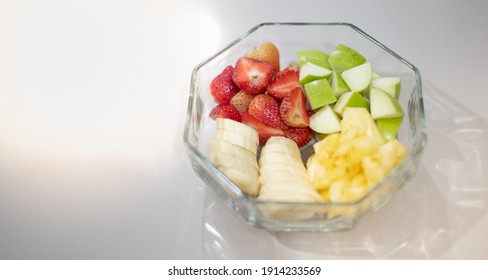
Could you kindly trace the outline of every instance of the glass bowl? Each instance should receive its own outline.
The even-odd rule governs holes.
[[[346,23],[263,23],[253,28],[219,52],[195,67],[192,74],[188,109],[185,127],[184,140],[193,168],[200,178],[234,210],[254,226],[275,231],[336,231],[352,228],[355,224],[375,211],[390,199],[394,193],[404,186],[415,173],[421,156],[427,141],[420,74],[417,68],[354,25]],[[219,74],[227,65],[235,65],[236,61],[252,48],[266,41],[272,42],[279,48],[281,66],[296,61],[296,52],[305,49],[319,49],[330,53],[339,44],[344,44],[358,51],[373,65],[375,71],[383,76],[399,76],[402,81],[400,96],[400,102],[405,112],[404,121],[397,136],[408,150],[408,155],[402,163],[358,201],[347,203],[310,203],[266,202],[260,201],[243,193],[209,161],[209,140],[215,136],[216,123],[207,115],[216,104],[211,95],[209,86],[213,78]],[[276,219],[266,215],[268,210],[287,209],[297,214],[314,212],[314,216],[301,220]],[[311,153],[312,144],[301,148],[303,160]]]

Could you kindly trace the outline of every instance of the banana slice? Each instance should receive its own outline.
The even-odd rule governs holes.
[[[223,130],[235,132],[241,134],[241,135],[250,139],[256,143],[257,146],[259,143],[259,138],[258,134],[256,130],[242,123],[229,119],[221,118],[217,118],[216,122],[217,124],[217,130]]]
[[[297,158],[294,156],[288,154],[280,153],[264,153],[266,154],[261,154],[259,161],[259,165],[262,166],[266,166],[275,163],[280,163],[298,167],[305,167],[305,166],[301,160],[301,158]]]
[[[292,140],[288,138],[280,136],[271,136],[266,143],[267,144],[271,145],[274,144],[279,144],[287,146],[291,148],[292,149],[298,148],[297,143]]]
[[[261,185],[265,185],[273,183],[280,183],[285,184],[289,182],[299,182],[304,186],[312,188],[312,184],[311,183],[307,177],[300,173],[295,175],[290,174],[290,172],[281,170],[275,170],[277,171],[260,173],[259,180],[261,184]]]
[[[260,188],[259,179],[259,168],[257,160],[257,151],[259,140],[257,132],[252,128],[244,124],[227,119],[218,118],[217,125],[216,138],[210,140],[211,151],[210,152],[210,161],[230,180],[243,192],[251,196],[257,196]]]
[[[222,130],[218,129],[216,133],[216,138],[221,140],[232,144],[243,148],[249,151],[255,155],[257,154],[257,150],[258,144],[254,141],[249,138],[242,135],[236,132],[226,130]]]
[[[293,165],[287,164],[285,163],[276,162],[266,165],[261,165],[260,169],[260,173],[269,173],[270,175],[277,171],[281,171],[288,172],[292,177],[298,174],[299,175],[307,176],[308,179],[308,176],[305,167],[302,165],[297,165],[299,164]]]
[[[279,144],[267,144],[262,148],[261,153],[261,155],[264,155],[274,153],[280,153],[287,154],[293,156],[297,159],[301,159],[301,155],[298,149],[292,149],[289,147],[285,145]]]
[[[254,174],[250,174],[248,170],[241,170],[231,167],[223,167],[218,169],[224,174],[242,191],[247,194],[251,196],[257,196],[260,188],[259,182],[256,178],[258,176]]]
[[[246,164],[253,167],[257,170],[259,169],[257,160],[256,155],[247,150],[243,148],[218,139],[211,139],[210,143],[212,151],[216,151],[210,154],[210,161],[216,165],[226,165],[226,163],[233,164],[234,161],[241,161]]]
[[[287,202],[321,202],[324,200],[313,187],[301,158],[299,149],[295,142],[285,137],[271,137],[262,149],[259,161],[259,167],[261,187],[258,199],[264,201]],[[269,204],[261,205],[261,209],[266,216],[270,218],[284,220],[292,220],[311,218],[319,209],[305,205],[275,204]]]

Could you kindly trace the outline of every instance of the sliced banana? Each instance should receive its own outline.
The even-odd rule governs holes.
[[[298,149],[293,149],[288,146],[281,144],[267,144],[262,148],[261,153],[261,155],[275,153],[280,153],[287,154],[293,156],[298,159],[301,159],[301,155]]]
[[[259,180],[262,186],[263,185],[264,185],[272,183],[282,183],[294,182],[296,181],[301,183],[302,184],[307,187],[312,187],[312,185],[307,177],[302,174],[298,174],[294,175],[290,174],[288,171],[276,170],[278,171],[270,172],[261,172],[259,176]],[[277,180],[276,177],[280,177]]]
[[[264,153],[266,154],[261,154],[259,161],[259,165],[262,166],[266,166],[277,162],[288,165],[292,166],[301,167],[305,167],[305,166],[301,160],[301,158],[297,158],[294,156],[288,154],[280,153]]]
[[[211,139],[210,143],[212,151],[217,151],[210,154],[210,161],[216,165],[225,165],[229,162],[234,165],[233,161],[237,161],[245,163],[248,165],[253,167],[257,170],[259,169],[257,160],[256,155],[249,151],[243,148],[221,140],[219,139]]]
[[[261,187],[258,199],[263,201],[276,202],[301,202],[308,203],[323,202],[322,198],[312,186],[305,167],[302,161],[299,149],[295,142],[285,137],[271,137],[262,149],[259,161],[259,167]],[[269,203],[261,205],[261,209],[266,216],[273,219],[288,220],[304,219],[312,217],[318,210],[316,207],[310,207],[306,205],[278,204]]]
[[[288,146],[291,148],[296,148],[298,149],[296,142],[288,138],[280,136],[271,136],[266,143],[267,144],[271,145],[274,144],[281,144],[287,146]]]
[[[248,173],[248,171],[236,169],[231,167],[223,167],[218,169],[224,174],[243,192],[251,196],[257,196],[260,188],[259,181],[256,179],[257,175]]]
[[[216,133],[216,138],[221,140],[232,144],[243,148],[247,150],[256,155],[257,153],[257,149],[258,145],[255,141],[236,132],[225,130],[218,129]]]
[[[243,124],[229,119],[218,118],[216,135],[215,139],[210,140],[211,151],[210,152],[210,161],[230,180],[243,192],[251,196],[257,196],[260,188],[259,179],[259,168],[257,160],[257,150],[259,142],[258,134],[254,129]]]
[[[235,132],[241,134],[241,135],[250,139],[256,143],[257,146],[259,143],[259,138],[258,134],[256,130],[242,123],[228,119],[222,118],[217,118],[216,123],[217,121],[217,130],[223,130]]]
[[[243,171],[244,172],[249,172],[254,171],[259,172],[259,169],[255,167],[257,167],[257,163],[253,164],[251,164],[243,159],[242,157],[238,157],[234,155],[225,154],[219,153],[212,153],[210,156],[210,160],[215,166],[219,167],[223,167],[232,168]]]
[[[268,173],[274,177],[279,180],[278,176],[276,176],[272,175],[275,172],[279,171],[288,172],[291,176],[292,180],[295,175],[302,175],[308,178],[307,171],[306,173],[306,168],[302,165],[292,165],[284,163],[276,162],[274,162],[269,164],[260,166],[260,173]]]

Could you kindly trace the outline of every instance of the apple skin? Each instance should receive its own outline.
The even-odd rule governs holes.
[[[337,99],[334,94],[327,79],[319,79],[306,84],[304,85],[306,95],[312,110],[314,110],[326,105],[333,103],[337,101]]]
[[[346,107],[361,107],[367,109],[368,111],[370,110],[370,106],[367,100],[360,94],[356,92],[347,92],[340,96],[333,109],[340,117],[343,113]]]
[[[338,44],[335,49],[329,56],[328,61],[331,69],[336,71],[341,72],[360,65],[365,63],[367,60],[359,53],[353,49],[344,45]]]
[[[326,53],[320,50],[301,50],[296,53],[298,64],[300,67],[304,64],[308,62],[310,62],[316,65],[326,68],[330,70],[331,68],[328,61],[329,54]]]
[[[307,62],[300,67],[300,74],[299,81],[302,86],[306,84],[315,80],[327,78],[332,74],[332,71],[328,69],[310,62]]]
[[[386,141],[390,141],[394,140],[399,129],[403,121],[403,117],[398,117],[396,118],[392,118],[378,119],[376,120],[376,124],[381,134],[382,134]]]
[[[338,71],[333,71],[331,75],[329,80],[330,84],[335,96],[338,98],[340,95],[349,91],[351,90],[349,88]]]

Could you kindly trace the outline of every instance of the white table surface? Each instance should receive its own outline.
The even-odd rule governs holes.
[[[268,1],[258,0],[236,1],[124,1],[0,0],[0,259],[188,259],[217,258],[325,258],[488,259],[488,203],[488,70],[488,1]],[[201,181],[192,170],[182,140],[190,78],[193,67],[257,24],[271,22],[349,22],[356,25],[418,67],[422,74],[429,135],[429,143],[416,176],[391,202],[351,231],[330,234],[272,233],[251,227],[224,205]]]

